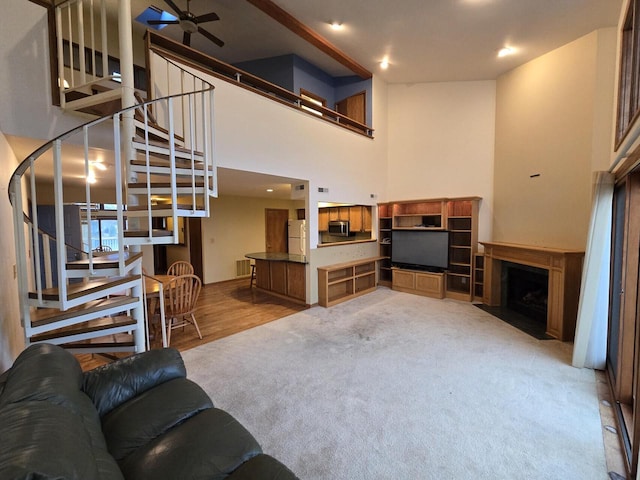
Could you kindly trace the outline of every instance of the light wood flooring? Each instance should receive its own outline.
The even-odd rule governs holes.
[[[307,307],[258,291],[254,288],[249,288],[249,278],[227,281],[203,286],[198,300],[198,304],[195,315],[203,337],[200,341],[194,327],[188,326],[183,329],[176,329],[172,331],[170,346],[182,351],[261,325],[295,313],[303,310]],[[84,371],[112,361],[109,357],[96,354],[77,355]],[[152,336],[151,344],[152,348],[161,348],[160,331],[158,327],[156,334]]]

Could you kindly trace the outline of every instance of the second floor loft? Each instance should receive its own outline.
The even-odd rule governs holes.
[[[51,65],[57,65],[57,74],[51,74],[53,102],[66,109],[99,115],[111,113],[120,106],[118,92],[122,84],[121,72],[124,66],[119,58],[130,59],[134,86],[140,99],[154,98],[147,86],[149,49],[162,50],[163,54],[173,55],[176,61],[186,62],[193,67],[216,77],[347,129],[372,138],[372,79],[356,75],[332,76],[299,56],[290,54],[233,63],[222,61],[152,29],[140,33],[139,21],[133,21],[129,51],[123,51],[122,46],[127,44],[118,33],[117,24],[109,16],[104,20],[101,5],[111,0],[70,0],[49,11],[49,27],[54,29],[55,35],[49,35],[51,54],[58,58],[51,61]]]

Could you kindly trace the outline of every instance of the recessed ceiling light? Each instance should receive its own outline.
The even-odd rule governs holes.
[[[272,188],[268,188],[266,191],[270,193],[274,191]]]
[[[102,171],[106,171],[107,169],[107,168],[104,164],[97,160],[92,160],[94,161],[90,161],[90,165],[95,168]]]
[[[380,68],[384,70],[385,70],[388,68],[389,64],[389,62],[387,58],[385,57],[380,63]]]
[[[330,23],[330,26],[332,30],[338,31],[343,29],[344,28],[342,23],[333,21],[335,22]]]
[[[509,46],[505,46],[498,51],[498,57],[502,57],[514,54],[515,53],[515,49],[514,48]]]

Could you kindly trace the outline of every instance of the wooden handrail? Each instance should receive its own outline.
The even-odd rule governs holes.
[[[222,61],[209,56],[205,54],[159,34],[154,31],[148,30],[146,34],[147,49],[165,57],[184,63],[198,70],[283,104],[345,128],[373,139],[374,130],[370,127],[335,111],[315,103],[288,90]],[[322,114],[322,116],[303,110],[303,106]]]

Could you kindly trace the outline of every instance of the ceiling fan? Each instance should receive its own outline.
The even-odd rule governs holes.
[[[187,9],[184,11],[177,7],[172,0],[164,0],[166,4],[170,6],[179,17],[175,20],[148,20],[147,23],[151,25],[179,24],[183,31],[183,45],[190,46],[192,33],[198,32],[211,41],[220,47],[224,46],[224,42],[220,39],[202,28],[198,24],[219,20],[219,16],[214,12],[197,16],[190,12],[189,3],[192,0],[187,0]]]

